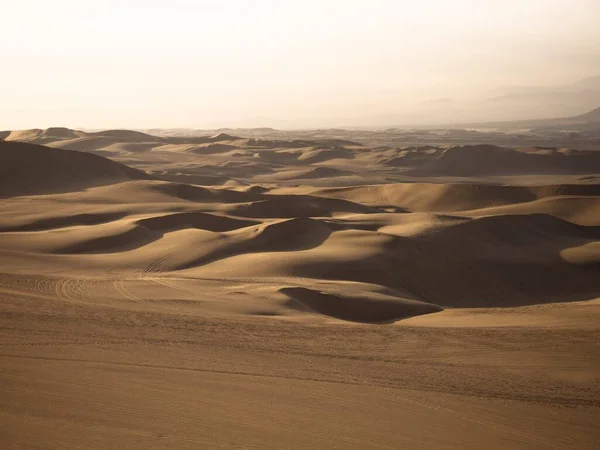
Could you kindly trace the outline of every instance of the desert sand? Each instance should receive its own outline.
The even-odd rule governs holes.
[[[63,128],[2,132],[0,152],[0,448],[125,448],[520,449],[598,449],[600,439],[600,151],[565,148],[511,147],[496,145],[434,145],[398,148],[345,139],[267,139],[222,133],[208,136],[159,136],[128,130],[87,132]]]

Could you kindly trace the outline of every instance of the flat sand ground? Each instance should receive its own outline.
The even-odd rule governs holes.
[[[335,186],[337,172],[317,171],[319,183],[277,184],[272,177],[299,169],[285,158],[304,161],[324,150],[289,143],[263,153],[286,166],[271,172],[269,185],[249,180],[209,187],[159,180],[94,155],[0,141],[0,165],[12,182],[0,184],[0,412],[0,449],[212,448],[469,449],[598,449],[600,442],[600,193],[597,184],[584,182],[590,175],[561,174],[568,184],[549,184],[549,174],[502,186],[435,179],[380,185]],[[136,157],[134,167],[157,163],[169,152],[189,154],[172,146],[144,157],[125,152],[132,144],[120,135],[119,160]],[[433,161],[437,171],[456,167],[456,153],[440,150]],[[364,152],[349,145],[333,148],[329,166],[349,164],[344,152]],[[357,158],[353,171],[379,156],[377,152]],[[298,165],[314,175],[323,160]],[[257,163],[256,177],[267,170],[260,156]]]
[[[443,312],[439,323],[433,320],[387,326],[334,323],[298,323],[267,319],[204,318],[190,315],[121,308],[100,308],[41,301],[3,288],[0,381],[0,437],[5,448],[310,448],[591,449],[597,448],[599,427],[598,382],[598,321],[600,306],[598,302],[510,311]],[[572,314],[574,326],[554,325],[554,321],[566,323]],[[540,325],[526,324],[528,320],[542,321]],[[512,320],[525,324],[511,327]],[[447,328],[456,319],[460,325]]]
[[[2,293],[3,303],[0,377],[1,407],[0,434],[4,448],[397,448],[541,448],[572,449],[597,448],[599,427],[598,416],[598,332],[599,302],[500,311],[444,312],[437,319],[417,318],[389,326],[281,321],[270,318],[205,318],[190,314],[123,307],[105,308],[46,299],[13,288],[20,280],[3,280]]]

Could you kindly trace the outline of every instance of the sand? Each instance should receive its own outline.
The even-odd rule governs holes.
[[[90,132],[58,128],[4,133],[0,151],[0,448],[249,448],[593,449],[598,447],[600,400],[600,186],[594,182],[600,173],[600,153],[571,150],[529,151],[485,145],[403,150],[378,149],[350,140],[261,140],[222,133],[203,137],[159,137],[129,130]]]

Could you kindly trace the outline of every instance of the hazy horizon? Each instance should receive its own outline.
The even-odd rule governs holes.
[[[533,118],[582,113],[600,99],[600,84],[569,90],[571,84],[600,74],[600,2],[590,0],[477,2],[473,0],[408,2],[404,1],[343,2],[325,1],[168,1],[91,2],[27,0],[3,4],[4,21],[1,33],[5,69],[0,73],[1,130],[66,126],[73,128],[198,128],[271,126],[285,128],[427,124],[455,121]]]

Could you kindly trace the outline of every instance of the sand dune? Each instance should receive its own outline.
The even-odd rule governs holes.
[[[157,141],[159,142],[163,140],[159,137],[136,131],[128,130],[106,130],[104,131],[89,133],[92,136],[106,137],[117,138],[122,141],[129,142],[148,142]]]
[[[285,196],[272,196],[246,204],[235,206],[232,212],[242,217],[261,218],[274,218],[278,217],[289,218],[297,217],[326,216],[331,216],[335,214],[372,212],[373,209],[359,204],[344,200],[332,199],[301,195],[295,196]]]
[[[149,186],[150,190],[183,200],[194,202],[241,202],[249,200],[253,198],[240,193],[224,190],[211,189],[179,183],[162,183],[160,184],[153,184]]]
[[[112,231],[103,236],[98,237],[85,235],[78,238],[70,239],[69,243],[54,249],[54,253],[65,254],[73,254],[92,253],[97,254],[122,252],[143,246],[159,238],[161,234],[150,232],[142,227],[132,227],[128,229]],[[105,232],[110,230],[101,230]]]
[[[122,181],[138,179],[152,179],[150,175],[104,158],[81,152],[73,152],[49,148],[30,144],[0,141],[0,196],[7,197],[20,195],[41,194],[72,191],[94,186],[111,184]]]
[[[598,185],[506,186],[474,184],[434,184],[408,183],[309,190],[291,195],[257,186],[244,189],[210,188],[162,181],[140,180],[99,187],[78,196],[80,202],[120,202],[125,198],[137,204],[170,204],[172,213],[152,214],[146,205],[136,209],[135,217],[122,210],[104,213],[65,213],[61,216],[33,216],[3,228],[4,233],[22,233],[30,251],[54,254],[114,254],[131,251],[135,270],[144,270],[145,252],[171,258],[170,271],[185,270],[185,276],[227,276],[242,278],[296,278],[364,283],[398,291],[411,300],[452,307],[512,306],[592,298],[600,294],[594,264],[570,264],[579,257],[561,258],[562,253],[589,258],[590,250],[566,250],[580,247],[586,249],[600,238],[599,229],[595,225],[595,207],[600,191]],[[62,184],[54,184],[38,175],[36,188],[40,193],[73,190],[74,176],[85,176],[85,187],[111,182],[115,172],[143,179],[147,175],[96,156],[16,143],[7,143],[9,156],[24,147],[21,158],[31,157],[27,152],[51,162],[57,157]],[[74,163],[89,165],[65,180]],[[13,234],[9,248],[24,244]],[[203,244],[197,248],[186,245],[189,239]],[[472,286],[473,275],[487,281]],[[14,170],[28,170],[13,163]],[[48,231],[47,239],[40,232]]]
[[[147,218],[138,221],[137,223],[148,229],[163,232],[173,231],[188,228],[196,228],[220,232],[229,231],[250,226],[257,223],[253,221],[243,220],[222,216],[199,212],[195,213],[179,213]]]
[[[161,137],[123,129],[90,133],[62,128],[3,133],[0,143],[0,358],[1,424],[0,441],[35,446],[30,427],[54,446],[90,448],[238,447],[277,448],[331,448],[332,438],[343,448],[595,448],[597,430],[598,315],[600,311],[600,193],[598,155],[574,150],[502,148],[495,146],[372,148],[349,139],[267,139],[230,135]]]
[[[84,213],[72,215],[62,215],[54,217],[45,217],[38,220],[31,220],[21,224],[5,226],[0,229],[0,231],[6,232],[29,231],[41,231],[59,228],[69,227],[81,225],[95,225],[103,223],[107,223],[121,218],[125,215],[118,212],[114,213]]]
[[[53,128],[49,128],[45,130],[41,129],[19,130],[5,132],[5,136],[2,138],[8,141],[23,141],[27,142],[29,141],[54,139],[58,140],[63,139],[71,139],[83,136],[85,133],[66,128],[55,127]]]
[[[339,296],[298,287],[299,288],[284,288],[280,290],[300,306],[328,316],[350,321],[373,323],[388,323],[396,320],[439,311],[443,308],[425,303],[395,298],[387,300],[368,298],[356,298]]]
[[[220,132],[212,135],[196,136],[157,136],[136,131],[118,130],[87,132],[62,128],[52,128],[4,132],[3,139],[100,154],[132,167],[157,174],[166,180],[198,184],[220,185],[231,179],[251,184],[268,182],[283,186],[307,183],[297,181],[311,179],[312,186],[333,186],[419,182],[445,183],[450,182],[489,184],[491,178],[498,179],[493,184],[514,184],[511,178],[523,178],[518,184],[579,184],[600,172],[600,153],[560,147],[537,146],[505,147],[489,144],[465,145],[441,145],[379,146],[373,147],[345,138],[303,139],[268,139]],[[348,177],[343,180],[333,180],[333,173]]]
[[[525,215],[534,214],[549,214],[569,221],[576,224],[583,225],[600,225],[600,198],[596,196],[590,197],[564,196],[549,197],[534,201],[523,203],[501,206],[484,208],[468,211],[461,211],[462,215],[475,217],[482,216],[512,214],[521,214]]]
[[[471,145],[452,147],[442,151],[427,160],[420,166],[409,171],[410,175],[427,176],[441,176],[445,175],[460,176],[479,176],[505,174],[513,175],[526,172],[531,173],[550,173],[555,174],[566,173],[570,174],[583,173],[589,173],[590,167],[600,167],[600,155],[595,152],[576,152],[568,156],[558,151],[549,152],[545,154],[531,154],[492,145]]]
[[[581,197],[598,197],[600,193],[600,185],[595,184],[575,185],[525,186],[512,186],[462,183],[454,184],[402,183],[371,186],[361,186],[345,188],[333,188],[310,191],[316,195],[335,198],[349,199],[372,206],[390,206],[399,207],[418,212],[445,211],[459,211],[487,207],[526,203],[545,198],[566,195],[571,195]]]

